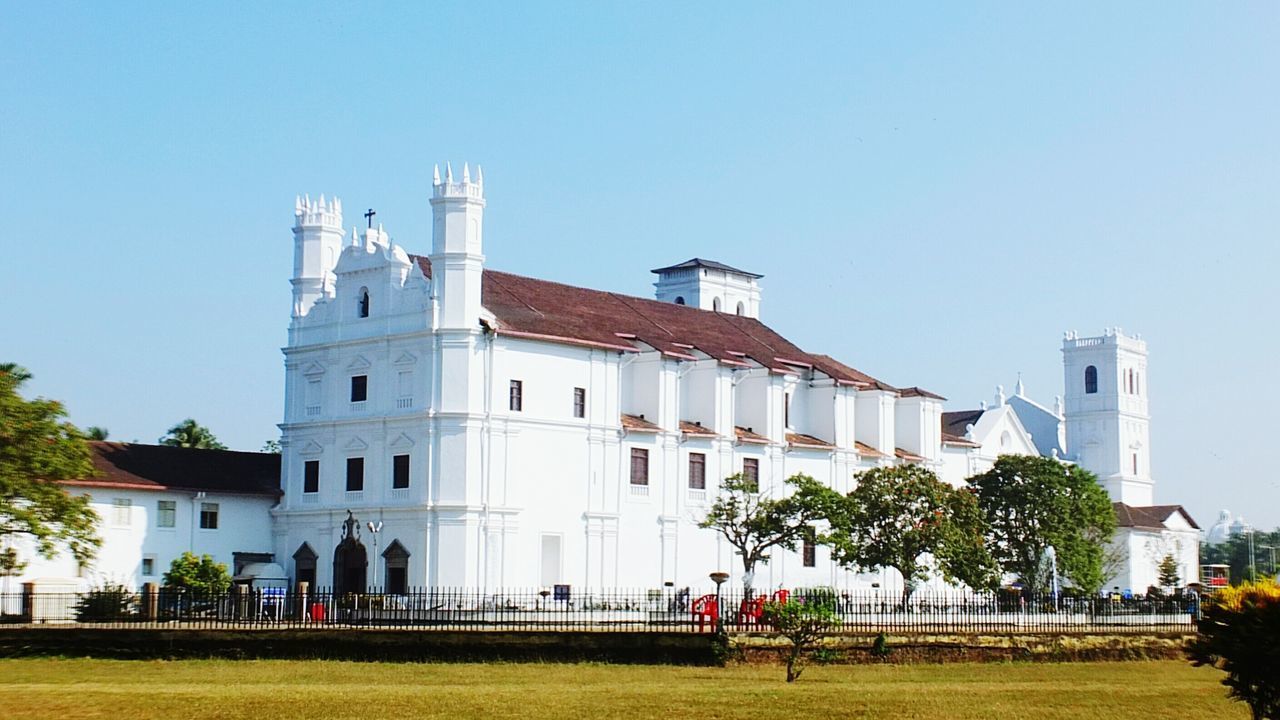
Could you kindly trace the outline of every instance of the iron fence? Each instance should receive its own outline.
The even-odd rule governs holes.
[[[217,595],[168,590],[135,591],[119,588],[67,593],[0,593],[0,624],[134,628],[252,629],[257,628],[396,628],[429,630],[624,631],[770,631],[766,603],[789,599],[822,604],[832,611],[834,633],[1192,632],[1199,610],[1197,597],[1145,598],[1039,596],[1011,593],[955,593],[915,592],[907,601],[895,592],[818,589],[758,593],[747,599],[742,592],[696,592],[689,588],[581,590],[560,586],[553,590],[539,589],[488,591],[457,588],[421,588],[403,592],[334,593],[330,590],[238,589]]]

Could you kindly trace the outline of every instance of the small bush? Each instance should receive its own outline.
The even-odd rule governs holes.
[[[1228,696],[1248,704],[1254,720],[1280,720],[1280,642],[1280,587],[1271,582],[1246,583],[1238,587],[1221,589],[1204,603],[1197,637],[1186,650],[1195,666],[1210,665],[1224,671],[1226,675],[1222,682],[1229,688]]]
[[[881,632],[876,637],[870,650],[872,656],[882,661],[887,661],[892,650],[888,643],[886,634]]]
[[[784,603],[772,602],[766,604],[764,610],[764,619],[792,643],[787,659],[787,683],[794,682],[803,671],[802,656],[815,642],[837,624],[838,620],[833,609],[821,603],[809,604],[799,600],[791,599]]]
[[[121,584],[108,584],[89,590],[77,603],[75,610],[77,622],[113,622],[136,619],[137,599],[133,592]]]

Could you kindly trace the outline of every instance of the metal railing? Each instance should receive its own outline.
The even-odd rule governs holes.
[[[329,590],[308,591],[237,588],[228,593],[206,594],[164,589],[145,591],[106,589],[69,593],[0,593],[0,629],[6,624],[130,628],[398,628],[430,630],[581,631],[664,631],[712,632],[720,625],[728,632],[771,631],[765,603],[787,599],[823,604],[832,611],[833,633],[994,633],[1193,632],[1200,607],[1195,597],[1159,598],[1038,597],[1007,593],[915,593],[905,602],[898,593],[823,589],[758,593],[746,601],[741,591],[715,593],[672,588],[587,590],[558,586],[555,590],[539,589],[490,591],[456,588],[415,588],[405,592],[335,593]]]

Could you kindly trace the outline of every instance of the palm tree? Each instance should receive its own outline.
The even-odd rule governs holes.
[[[170,428],[165,436],[159,438],[159,443],[163,445],[177,447],[226,450],[226,446],[219,442],[209,429],[200,425],[191,417]]]

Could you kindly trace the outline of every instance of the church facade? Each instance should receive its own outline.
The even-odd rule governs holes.
[[[802,349],[760,321],[761,275],[700,258],[656,269],[655,298],[647,299],[550,282],[485,268],[483,175],[465,166],[457,178],[449,166],[432,181],[432,241],[426,255],[411,254],[380,227],[345,230],[340,200],[298,198],[294,211],[293,303],[284,357],[285,396],[277,486],[265,492],[257,476],[208,489],[169,468],[149,474],[135,462],[127,484],[150,483],[144,512],[127,526],[138,548],[105,548],[100,560],[111,580],[132,584],[153,580],[182,550],[207,548],[218,560],[273,559],[292,579],[343,592],[379,588],[396,593],[419,587],[509,588],[706,586],[711,571],[741,572],[741,562],[715,532],[698,528],[726,475],[754,476],[763,493],[782,494],[786,477],[802,472],[844,493],[860,471],[893,464],[920,463],[957,487],[1005,454],[1041,454],[1093,470],[1116,503],[1119,524],[1114,585],[1140,592],[1154,582],[1155,566],[1167,551],[1177,554],[1185,583],[1197,579],[1198,528],[1177,505],[1154,505],[1148,433],[1145,343],[1115,330],[1087,339],[1069,333],[1063,344],[1065,393],[1051,409],[1027,398],[1020,382],[1014,395],[968,411],[943,412],[944,398],[923,388],[893,386],[821,352]],[[793,551],[778,551],[756,572],[755,587],[901,588],[894,570],[854,573],[837,568],[823,548],[807,543]],[[197,513],[186,533],[170,530],[169,507],[194,514],[212,503],[206,493],[229,488],[248,500],[224,501],[222,522],[243,532],[207,531]],[[128,504],[108,471],[99,484],[81,488],[97,501]]]

